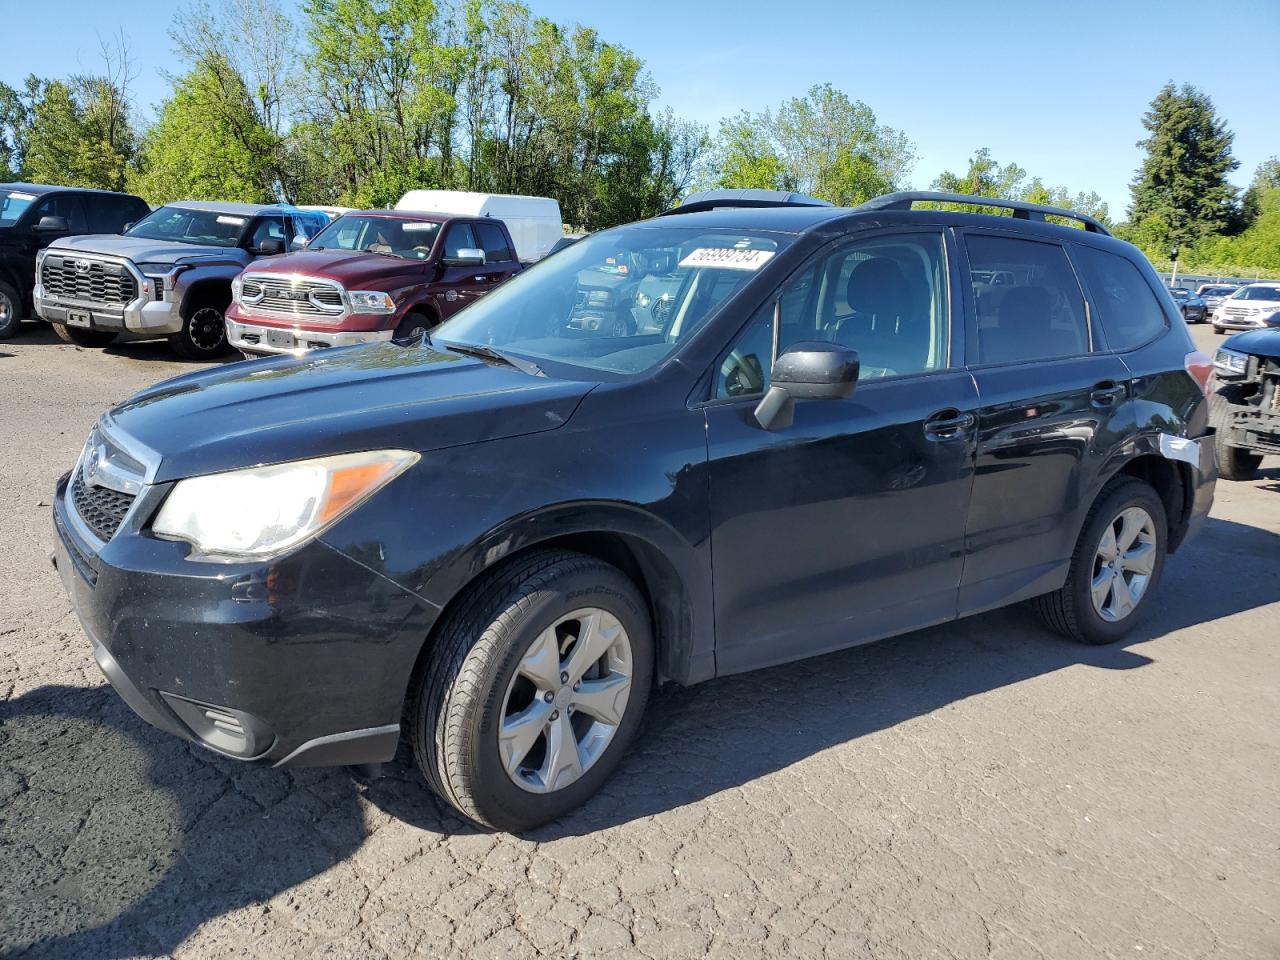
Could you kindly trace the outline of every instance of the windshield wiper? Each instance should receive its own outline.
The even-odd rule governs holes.
[[[505,364],[533,376],[546,377],[544,371],[535,363],[524,358],[504,353],[488,345],[451,342],[443,342],[444,346],[452,352],[479,357]]]

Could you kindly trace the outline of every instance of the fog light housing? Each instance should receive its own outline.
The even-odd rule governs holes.
[[[241,759],[252,759],[267,753],[276,738],[267,724],[250,714],[236,709],[199,702],[160,691],[161,697],[198,741],[217,752]]]

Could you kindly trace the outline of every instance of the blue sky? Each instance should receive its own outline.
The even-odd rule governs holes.
[[[661,91],[660,103],[714,128],[719,118],[744,108],[757,111],[826,81],[870,105],[881,121],[906,132],[917,148],[913,185],[923,188],[943,169],[962,170],[974,149],[987,145],[1000,163],[1016,162],[1049,185],[1098,191],[1121,217],[1128,200],[1127,185],[1139,161],[1140,115],[1164,81],[1192,82],[1207,92],[1236,134],[1237,184],[1246,184],[1259,162],[1280,152],[1280,127],[1275,109],[1275,68],[1268,53],[1280,31],[1280,4],[1272,0],[1160,0],[1080,0],[1074,3],[907,0],[896,2],[760,2],[711,3],[627,0],[590,4],[565,0],[526,0],[537,14],[592,25],[607,39],[628,45],[645,60]],[[31,26],[0,40],[0,80],[15,86],[26,74],[61,75],[95,66],[99,39],[124,27],[141,69],[133,91],[144,116],[167,92],[163,72],[177,69],[167,31],[175,6],[171,0],[44,0],[35,19],[28,0],[0,0],[0,22]]]

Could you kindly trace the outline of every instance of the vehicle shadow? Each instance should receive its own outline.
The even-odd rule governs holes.
[[[362,853],[376,829],[393,829],[397,844],[414,845],[413,830],[436,836],[475,832],[430,795],[404,749],[381,778],[365,783],[343,770],[277,771],[227,761],[152,729],[131,714],[111,689],[50,685],[0,704],[0,845],[11,865],[0,873],[0,954],[28,958],[107,958],[170,953],[200,925],[238,908],[265,901]],[[598,831],[688,805],[804,760],[825,750],[992,690],[1068,667],[1126,671],[1153,663],[1139,648],[1169,632],[1280,602],[1280,535],[1235,523],[1212,519],[1199,537],[1167,567],[1159,611],[1122,646],[1082,647],[1044,631],[1025,609],[1004,610],[820,658],[654,694],[643,733],[611,782],[581,810],[524,838],[544,841]],[[1238,577],[1239,565],[1269,564],[1274,575]]]
[[[139,361],[165,361],[177,364],[191,365],[230,362],[243,359],[238,352],[230,352],[219,358],[209,361],[193,361],[184,359],[173,350],[165,338],[144,338],[129,334],[123,334],[115,341],[106,347],[79,347],[65,342],[55,333],[51,325],[41,322],[24,322],[16,335],[4,343],[57,347],[68,350],[90,350]]]

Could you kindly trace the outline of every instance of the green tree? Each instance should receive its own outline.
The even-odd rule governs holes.
[[[1246,228],[1256,222],[1262,211],[1262,198],[1266,191],[1280,186],[1280,157],[1271,157],[1258,166],[1251,184],[1244,193],[1241,204],[1241,226]]]
[[[1187,83],[1178,88],[1170,81],[1159,91],[1141,120],[1149,135],[1138,143],[1147,153],[1132,183],[1129,219],[1134,238],[1150,253],[1188,245],[1210,235],[1225,232],[1236,218],[1236,188],[1229,183],[1226,176],[1240,165],[1231,152],[1234,135],[1217,115],[1210,97]]]
[[[271,183],[275,138],[259,121],[247,86],[229,86],[233,71],[224,64],[202,63],[174,81],[174,95],[162,105],[157,121],[148,129],[142,141],[139,166],[129,185],[151,203],[163,203],[178,199],[208,199],[268,202],[275,198]]]
[[[914,148],[903,133],[879,123],[871,108],[827,84],[813,86],[804,97],[787,100],[776,109],[753,113],[744,111],[721,122],[710,179],[715,186],[794,190],[811,194],[840,205],[851,205],[900,187],[914,162]]]
[[[10,181],[23,179],[25,143],[29,131],[30,119],[27,103],[20,91],[0,82],[0,179]],[[32,76],[28,81],[28,85],[39,82]]]
[[[1107,205],[1096,192],[1072,194],[1066,187],[1048,187],[1038,176],[1029,180],[1027,171],[1015,163],[1002,165],[993,158],[989,149],[984,147],[978,149],[970,159],[967,171],[963,175],[944,170],[932,183],[930,189],[974,196],[1018,200],[1072,210],[1085,214],[1109,225],[1111,221]],[[997,207],[965,207],[955,206],[954,209],[1000,214],[1008,212]],[[1071,226],[1080,226],[1078,221],[1063,218],[1056,221]],[[943,204],[948,209],[953,205]]]
[[[128,166],[134,152],[133,132],[129,124],[123,98],[105,77],[75,77],[67,81],[54,80],[41,82],[37,97],[30,109],[30,126],[23,149],[24,173],[34,181],[106,189],[122,189],[126,183]]]

